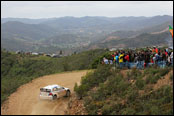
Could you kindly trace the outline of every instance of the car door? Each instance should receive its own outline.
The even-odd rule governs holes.
[[[60,87],[59,90],[59,95],[62,97],[66,95],[66,90],[62,87]]]
[[[57,87],[56,87],[52,89],[53,94],[55,95],[56,93],[57,97],[59,97],[59,93],[58,95],[59,91]]]

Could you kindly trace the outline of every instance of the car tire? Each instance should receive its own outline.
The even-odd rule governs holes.
[[[70,97],[71,92],[70,91],[69,89],[66,93],[66,97]]]
[[[53,100],[56,100],[57,98],[57,96],[55,94],[53,97]]]

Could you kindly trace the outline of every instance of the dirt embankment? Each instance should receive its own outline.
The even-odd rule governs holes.
[[[70,98],[61,98],[55,101],[45,100],[41,100],[39,99],[39,95],[40,87],[42,87],[53,84],[57,84],[65,87],[70,88],[72,94],[74,93],[73,90],[74,84],[77,82],[79,85],[82,76],[83,76],[89,71],[85,70],[83,71],[79,71],[69,72],[57,74],[50,75],[41,77],[36,79],[31,82],[20,87],[16,92],[11,95],[10,96],[8,100],[2,105],[1,106],[1,115],[62,115],[64,114],[66,109],[67,109],[68,103]]]

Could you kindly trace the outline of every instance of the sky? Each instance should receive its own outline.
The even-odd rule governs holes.
[[[111,17],[132,16],[145,16],[149,17],[159,15],[169,15],[173,16],[173,1],[1,1],[1,18],[13,17],[14,18],[33,18],[31,19],[46,18],[60,17],[69,16],[80,17],[87,16],[102,16]]]

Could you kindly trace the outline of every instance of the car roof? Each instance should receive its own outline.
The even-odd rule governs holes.
[[[46,89],[51,89],[56,88],[60,88],[61,86],[54,84],[56,85],[49,85],[42,88]]]

